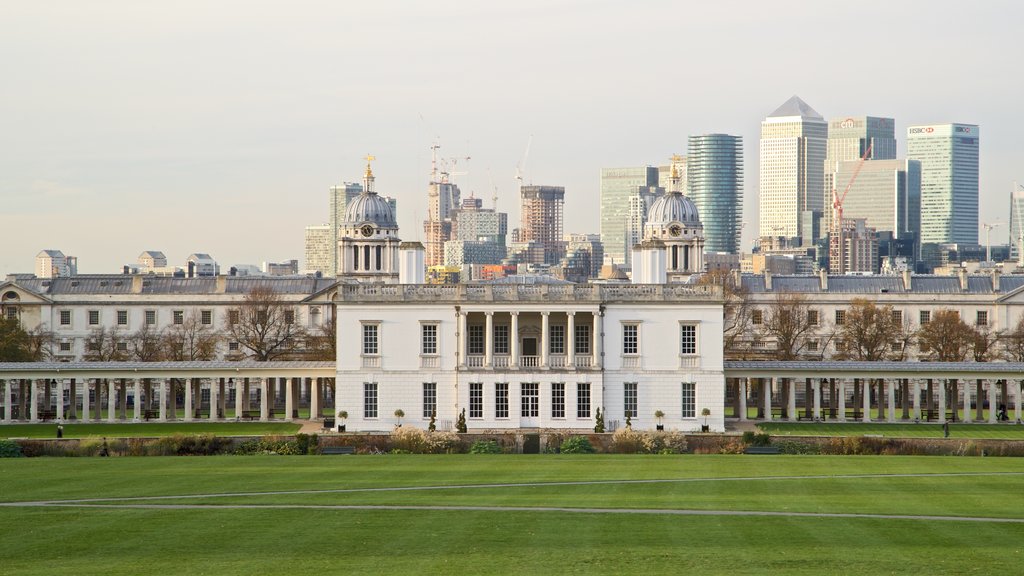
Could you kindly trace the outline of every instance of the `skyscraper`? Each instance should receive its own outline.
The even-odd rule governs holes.
[[[742,137],[723,134],[707,134],[689,137],[688,146],[686,192],[697,208],[704,227],[705,251],[736,253],[739,249],[739,235],[742,227],[743,177]]]
[[[921,162],[915,160],[875,160],[864,163],[857,172],[859,160],[842,161],[835,163],[833,174],[842,188],[837,191],[841,195],[851,181],[844,203],[844,219],[865,219],[865,225],[880,232],[885,231],[892,232],[892,236],[897,239],[916,238],[920,231]],[[856,179],[852,180],[854,173],[858,174]]]
[[[827,234],[831,229],[833,197],[833,189],[841,196],[849,179],[835,179],[836,163],[840,162],[860,160],[870,144],[870,153],[867,160],[888,160],[896,158],[895,121],[891,118],[859,116],[834,118],[829,121],[826,160],[824,172],[824,206],[821,225],[822,234]],[[869,221],[869,226],[876,226]]]
[[[532,263],[558,264],[564,255],[565,247],[563,236],[564,216],[563,212],[564,198],[564,186],[534,186],[521,186],[521,225],[519,242],[537,242],[543,249],[543,262]]]
[[[907,154],[909,159],[919,160],[921,164],[921,243],[953,243],[978,244],[978,233],[979,181],[978,177],[980,132],[978,126],[965,124],[942,124],[909,127],[907,131]]]
[[[1022,228],[1024,213],[1024,186],[1015,183],[1010,198],[1010,216],[1009,235],[1010,259],[1018,263],[1018,266],[1024,267],[1024,261],[1021,257],[1022,253],[1021,248],[1021,244],[1024,239],[1024,228]]]
[[[764,120],[761,125],[759,193],[760,206],[759,235],[794,237],[805,235],[801,225],[801,213],[816,212],[820,215],[824,209],[822,190],[824,183],[823,175],[827,144],[828,125],[821,116],[797,96],[793,96]]]
[[[615,263],[628,265],[632,246],[629,242],[627,231],[629,227],[631,202],[630,198],[637,195],[639,190],[649,191],[653,187],[658,187],[658,168],[650,166],[645,167],[605,168],[601,170],[600,199],[601,222],[600,231],[605,257],[614,260]]]

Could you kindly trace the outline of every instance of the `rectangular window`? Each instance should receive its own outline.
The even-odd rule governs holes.
[[[72,346],[71,342],[60,342],[59,344],[59,348],[61,352],[70,352],[71,350],[71,346]]]
[[[423,383],[422,401],[423,407],[423,418],[428,419],[436,416],[437,394],[437,383]]]
[[[469,418],[473,418],[478,419],[483,417],[483,383],[470,383],[469,388]]]
[[[437,342],[438,324],[421,324],[421,354],[428,355],[435,355],[438,353]]]
[[[930,311],[926,310],[922,310],[919,314],[919,324],[924,325],[930,323],[931,316]]]
[[[378,418],[378,387],[377,383],[364,382],[364,399],[363,414],[364,418]]]
[[[900,310],[891,310],[892,315],[891,318],[894,323],[902,327],[903,319],[903,312]]]
[[[509,387],[508,383],[495,383],[495,418],[509,418]]]
[[[229,351],[238,351],[239,349],[239,343],[237,342],[229,342],[228,347]]]
[[[587,355],[591,353],[591,326],[587,325],[575,325],[575,354]]]
[[[682,418],[696,418],[696,396],[695,392],[696,384],[693,382],[682,382],[682,397],[681,414]]]
[[[591,402],[591,390],[590,383],[577,383],[577,418],[590,418],[591,414],[590,408]]]
[[[808,310],[807,315],[808,313],[808,321],[809,325],[816,326],[819,324],[819,312],[816,310]]]
[[[362,355],[379,355],[379,343],[378,339],[379,333],[379,324],[362,324]]]
[[[845,310],[835,310],[835,325],[840,326],[845,324]]]
[[[145,324],[151,326],[156,324],[156,310],[145,310]]]
[[[819,343],[817,339],[808,339],[807,344],[807,350],[813,352],[818,351]]]
[[[234,325],[239,322],[240,314],[240,310],[228,310],[228,320],[230,325]]]
[[[212,310],[201,310],[201,325],[212,325],[213,321],[213,314]]]
[[[624,383],[624,417],[637,418],[638,383]]]
[[[976,326],[983,327],[988,325],[988,315],[987,311],[976,311]]]
[[[61,326],[71,326],[71,310],[61,310],[59,313],[59,321]]]
[[[751,321],[753,325],[759,325],[763,324],[763,311],[756,309],[751,311]]]
[[[639,324],[635,323],[625,323],[622,325],[623,333],[623,354],[630,355],[635,355],[639,353],[638,340],[639,328]]]
[[[128,343],[126,342],[117,342],[116,345],[116,350],[120,352],[127,352],[128,350]]]
[[[693,355],[697,353],[697,329],[696,325],[690,324],[683,324],[681,327],[680,353],[684,355]]]
[[[565,418],[565,383],[552,383],[551,395],[551,414],[552,418]]]
[[[116,313],[116,321],[118,326],[128,326],[128,310],[118,310]]]
[[[524,418],[535,418],[539,416],[539,383],[521,383],[521,416]]]
[[[12,306],[5,309],[5,314],[8,320],[17,320],[18,316],[18,308]]]
[[[470,325],[468,328],[468,354],[473,355],[483,355],[485,346],[484,329],[484,325]]]
[[[100,312],[97,310],[89,310],[87,314],[88,320],[88,325],[93,326],[99,325],[100,321]]]
[[[549,334],[550,354],[554,354],[558,355],[565,354],[565,325],[551,325],[549,328]]]
[[[507,325],[493,325],[494,337],[494,348],[493,352],[496,354],[510,354],[509,329],[511,328]]]
[[[173,310],[172,313],[172,323],[176,325],[182,325],[184,318],[184,312],[181,310]]]
[[[285,324],[295,324],[295,310],[285,310],[283,315]]]

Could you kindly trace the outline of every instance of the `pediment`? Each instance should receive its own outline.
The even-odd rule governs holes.
[[[6,304],[11,302],[23,305],[31,305],[52,304],[52,300],[46,297],[26,289],[13,282],[8,281],[0,284],[0,303]],[[12,292],[17,296],[14,298],[7,298],[7,295]]]

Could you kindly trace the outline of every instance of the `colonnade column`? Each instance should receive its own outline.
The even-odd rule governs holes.
[[[770,422],[773,418],[772,413],[772,388],[776,379],[774,377],[769,379],[762,378],[762,391],[765,420]]]
[[[284,420],[289,422],[293,420],[294,398],[293,390],[294,390],[294,378],[285,378],[285,413]]]
[[[998,405],[997,401],[996,388],[997,385],[995,380],[988,380],[988,399],[989,409],[988,422],[991,424],[997,423],[997,409]]]
[[[77,379],[73,378],[69,380],[69,412],[66,416],[72,420],[78,420],[77,401],[77,392],[78,388],[77,383]]]
[[[321,410],[320,406],[322,379],[320,378],[315,378],[312,382],[312,387],[310,391],[310,419],[313,420],[319,419]]]
[[[787,381],[787,387],[788,391],[787,398],[787,416],[790,421],[798,421],[798,413],[796,407],[796,380],[790,377]]]
[[[167,421],[167,411],[168,389],[168,379],[165,378],[160,382],[158,387],[159,401],[159,421],[163,422]]]
[[[218,392],[218,382],[212,378],[210,381],[209,406],[208,420],[217,420],[218,412],[219,395]]]
[[[600,369],[603,367],[604,330],[603,314],[604,310],[600,306],[598,311],[594,316],[594,320],[595,324],[594,329],[594,367]]]
[[[938,397],[939,399],[939,408],[938,421],[941,425],[946,422],[946,390],[944,384],[940,384]]]
[[[116,412],[117,408],[116,406],[117,396],[116,381],[113,379],[107,379],[107,422],[116,422]]]
[[[549,369],[550,334],[550,329],[549,312],[541,311],[542,325],[540,359],[540,369]]]
[[[569,311],[567,314],[566,347],[566,367],[570,369],[575,368],[575,312]]]
[[[33,378],[30,382],[30,388],[29,405],[28,409],[31,422],[38,422],[38,380]]]
[[[493,336],[494,332],[493,327],[493,312],[488,310],[485,314],[484,354],[485,352],[484,363],[484,367],[488,369],[493,368],[493,351],[494,345]]]
[[[895,402],[895,386],[896,382],[892,379],[885,380],[887,401],[887,421],[891,423],[895,422],[896,417],[895,416],[896,409]]]
[[[13,404],[13,381],[7,378],[4,382],[3,402],[4,406],[4,416],[3,421],[9,424],[12,420]]]
[[[225,378],[220,378],[217,383],[218,389],[217,415],[218,419],[226,418],[227,386]]]
[[[514,369],[519,367],[519,345],[518,336],[519,330],[518,311],[511,311],[510,332],[510,351],[509,368]]]
[[[840,378],[837,384],[838,392],[837,390],[838,409],[837,418],[839,422],[846,422],[846,400],[845,379]]]
[[[914,379],[911,386],[912,402],[912,417],[915,422],[919,421],[921,417],[920,396],[920,384],[918,380]]]
[[[871,403],[871,391],[872,387],[869,379],[865,379],[861,386],[862,394],[862,422],[872,422],[870,411]]]
[[[739,378],[737,382],[737,391],[739,398],[739,421],[747,421],[747,398],[749,378]]]
[[[63,421],[65,416],[64,411],[63,393],[65,384],[63,379],[55,379],[55,396],[56,394],[55,405],[56,418],[59,422]]]
[[[269,385],[268,378],[260,378],[260,420],[265,421],[269,420],[269,392],[268,394]]]
[[[141,380],[135,378],[134,383],[134,388],[133,417],[133,421],[138,422],[142,421],[142,400],[141,396],[142,386]]]
[[[90,409],[90,380],[86,378],[83,379],[82,410],[82,421],[87,422],[91,420]]]
[[[236,378],[234,379],[235,395],[235,419],[237,420],[241,419],[244,410],[243,405],[243,399],[244,395],[247,391],[247,386],[243,385],[242,379]],[[245,390],[242,390],[244,386]]]
[[[1017,381],[1013,386],[1014,392],[1014,402],[1015,418],[1015,422],[1020,423],[1022,415],[1021,413],[1022,409],[1022,389],[1021,382]]]
[[[468,339],[467,328],[467,313],[461,310],[457,312],[458,318],[457,352],[458,356],[458,363],[459,367],[465,369],[467,362],[466,358],[468,349],[467,343]]]
[[[812,380],[812,392],[814,396],[813,401],[813,412],[812,416],[815,421],[821,421],[821,404],[820,383],[819,379],[816,378]]]
[[[962,394],[964,410],[963,419],[963,423],[971,423],[973,418],[971,411],[971,385],[969,381],[965,380],[963,382],[963,390]]]
[[[193,391],[194,379],[187,379],[184,384],[185,390],[185,408],[184,421],[189,422],[193,420],[194,413],[193,406]]]

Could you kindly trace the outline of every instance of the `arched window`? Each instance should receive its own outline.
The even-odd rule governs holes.
[[[678,269],[678,255],[679,255],[678,251],[679,247],[677,246],[671,246],[671,269],[674,270]]]
[[[359,246],[353,246],[353,266],[355,271],[359,270]]]
[[[370,245],[366,245],[363,250],[364,256],[364,269],[369,272],[371,268]]]
[[[380,271],[382,267],[382,246],[376,246],[376,255],[375,253],[376,261],[376,271]]]

